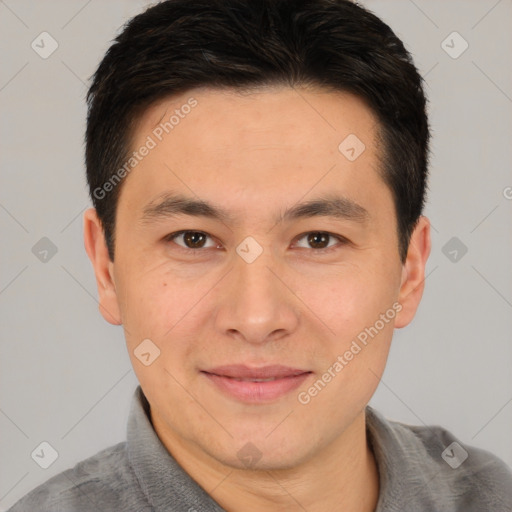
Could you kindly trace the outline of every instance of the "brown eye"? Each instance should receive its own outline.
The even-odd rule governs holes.
[[[204,234],[199,232],[194,232],[190,231],[183,234],[183,239],[187,247],[192,248],[196,248],[203,247],[206,238]]]
[[[329,239],[329,235],[325,233],[315,232],[308,234],[307,239],[308,243],[310,244],[312,248],[317,249],[322,249],[327,247]]]
[[[189,231],[182,231],[171,234],[166,237],[166,241],[172,242],[186,250],[190,248],[190,250],[207,248],[214,247],[215,243],[212,241],[210,246],[205,245],[209,236],[205,233],[198,231],[187,230]],[[181,238],[181,244],[179,241]]]
[[[300,236],[298,240],[306,240],[306,245],[297,244],[299,248],[312,249],[318,251],[327,252],[332,249],[336,249],[338,244],[342,244],[347,241],[343,237],[331,234],[332,233],[317,231],[319,232],[312,232],[306,233]]]

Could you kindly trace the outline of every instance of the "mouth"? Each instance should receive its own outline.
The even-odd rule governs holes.
[[[313,372],[308,370],[298,369],[280,365],[267,366],[258,368],[241,365],[229,365],[200,371],[220,392],[239,401],[250,403],[267,403],[281,398],[290,393],[302,384]]]

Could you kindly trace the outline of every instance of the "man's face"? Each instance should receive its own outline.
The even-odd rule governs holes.
[[[244,468],[240,448],[261,454],[260,468],[292,467],[326,448],[357,420],[376,389],[387,358],[394,327],[407,324],[417,304],[400,309],[395,303],[408,301],[403,284],[407,273],[399,258],[395,211],[391,193],[377,172],[376,119],[364,103],[352,95],[282,87],[243,95],[230,91],[200,89],[157,103],[145,112],[135,132],[132,150],[148,144],[148,135],[156,144],[126,177],[117,208],[115,262],[109,267],[116,291],[101,300],[110,322],[122,322],[133,367],[150,405],[154,427],[225,464]],[[225,213],[224,217],[171,212],[172,207],[157,207],[168,195],[206,202]],[[315,215],[296,209],[302,203],[339,196],[338,208]],[[168,134],[157,129],[178,109],[182,114]],[[276,365],[287,367],[259,374],[254,370]],[[313,386],[327,371],[332,376],[322,385]],[[192,96],[198,103],[192,108],[181,109]],[[278,375],[279,379],[260,383],[255,380]],[[142,364],[152,360],[157,346],[161,354],[150,365]],[[188,231],[171,239],[167,236],[180,231]],[[245,369],[224,367],[243,364]],[[297,215],[286,214],[292,207]]]

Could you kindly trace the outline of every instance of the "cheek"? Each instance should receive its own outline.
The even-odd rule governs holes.
[[[124,325],[127,346],[134,370],[145,392],[153,397],[164,395],[180,396],[180,386],[176,383],[185,381],[187,376],[192,370],[193,354],[198,351],[197,342],[199,338],[193,330],[193,326],[202,325],[196,315],[197,291],[183,286],[171,285],[171,281],[165,278],[151,279],[147,278],[135,280],[126,288],[125,317],[127,321]],[[143,360],[143,354],[149,353],[152,361],[147,366]]]
[[[129,277],[118,290],[122,312],[125,320],[124,325],[129,343],[133,344],[142,339],[148,338],[152,339],[160,346],[168,339],[173,337],[173,333],[180,327],[180,322],[183,317],[188,318],[194,314],[193,306],[197,301],[198,290],[179,282],[176,278],[155,271],[155,272],[125,274]]]
[[[127,294],[124,314],[127,319],[125,326],[127,344],[131,354],[144,339],[149,339],[156,344],[161,353],[154,366],[164,368],[181,381],[189,372],[194,372],[198,354],[204,354],[204,340],[208,337],[204,332],[212,305],[208,300],[208,293],[216,280],[185,281],[174,275],[165,275],[155,271],[153,275],[148,273],[132,280],[126,290]],[[164,381],[169,379],[169,375],[161,374]]]
[[[325,324],[341,343],[352,337],[356,336],[361,330],[374,324],[380,317],[384,313],[393,306],[399,291],[398,282],[392,272],[366,272],[360,267],[344,268],[339,272],[332,273],[328,276],[318,277],[314,283],[303,284],[303,294],[305,303]]]

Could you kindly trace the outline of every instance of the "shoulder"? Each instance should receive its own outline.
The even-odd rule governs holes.
[[[402,488],[403,492],[422,496],[421,503],[426,503],[446,511],[471,511],[491,510],[495,512],[512,511],[512,471],[499,457],[486,450],[466,444],[456,437],[448,430],[438,425],[426,426],[418,426],[385,419],[376,411],[372,409],[373,421],[377,417],[381,451],[387,452],[382,458],[395,477],[395,481],[407,482],[408,489]],[[402,467],[397,470],[389,467],[393,465]],[[387,446],[382,450],[383,445]]]
[[[90,457],[78,463],[74,467],[59,473],[31,491],[17,502],[7,512],[63,512],[109,510],[145,510],[143,493],[137,493],[139,487],[134,474],[130,466],[126,449],[126,442],[122,442],[105,449]]]

